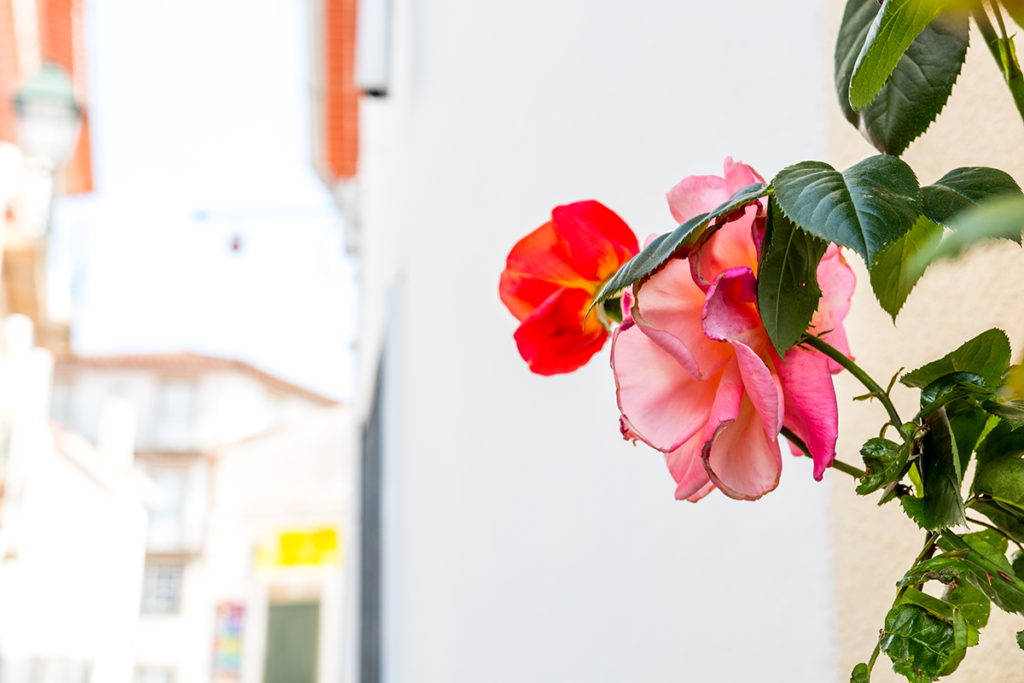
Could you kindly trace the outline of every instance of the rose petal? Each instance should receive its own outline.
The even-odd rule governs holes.
[[[775,489],[778,485],[781,473],[781,456],[777,441],[767,439],[751,400],[744,398],[737,417],[734,421],[721,423],[711,439],[705,442],[702,452],[702,459],[712,482],[728,496],[735,499],[754,500]]]
[[[763,347],[763,340],[766,335],[756,307],[756,292],[757,282],[751,269],[745,265],[721,272],[707,293],[701,315],[704,334],[711,339],[721,341],[738,341],[757,348]]]
[[[678,448],[665,454],[666,463],[670,472],[677,484],[675,494],[676,500],[688,500],[704,491],[704,496],[713,487],[700,456],[703,443],[700,433],[695,435]]]
[[[623,421],[623,430],[627,437],[635,436],[658,450],[671,451],[679,447],[705,426],[719,383],[715,377],[702,382],[696,381],[668,354],[643,333],[637,325],[627,322],[618,328],[613,337],[611,360],[616,383],[618,404]]]
[[[583,314],[592,299],[588,292],[576,289],[560,289],[534,310],[532,314],[524,320],[514,335],[520,354],[534,373],[545,375],[550,375],[571,372],[582,366],[603,347],[608,332],[594,316],[589,316],[584,327]]]
[[[514,316],[521,322],[530,316],[533,311],[557,291],[563,289],[560,285],[509,270],[504,270],[501,275],[499,290],[500,298]]]
[[[827,357],[798,347],[792,347],[786,354],[784,360],[778,360],[774,363],[783,391],[785,407],[784,425],[805,442],[814,459],[814,478],[820,481],[826,468],[830,467],[835,457],[835,449],[838,433],[838,412],[837,401]]]
[[[747,346],[739,342],[732,342],[747,398],[751,400],[760,418],[767,437],[773,441],[777,436],[783,424],[785,404],[781,383],[759,356]]]
[[[756,272],[758,262],[756,246],[752,239],[752,232],[759,210],[757,203],[749,205],[737,218],[718,229],[690,258],[691,273],[694,281],[705,292],[722,271],[733,268],[745,266]]]
[[[565,254],[574,271],[591,282],[601,283],[616,272],[619,267],[639,251],[636,237],[624,221],[610,209],[595,201],[584,201],[557,207],[552,211],[552,219],[557,233],[561,239]]]
[[[577,271],[553,222],[548,222],[532,232],[516,243],[506,259],[506,270],[520,276],[536,278],[562,287],[586,290],[593,285],[593,281],[583,276]]]
[[[694,379],[705,379],[719,370],[731,354],[728,347],[706,336],[701,323],[701,317],[704,306],[704,294],[693,282],[687,262],[680,259],[674,259],[652,276],[634,293],[636,297],[631,313],[632,318],[650,338],[687,370]]]
[[[689,176],[681,181],[666,194],[671,214],[677,223],[682,223],[700,214],[710,212],[729,199],[732,194],[725,179],[717,176]]]
[[[738,162],[734,163],[731,156],[725,159],[724,166],[725,178],[730,195],[741,189],[755,183],[765,183],[764,179],[748,165]]]
[[[856,282],[855,276],[837,246],[833,244],[828,249],[817,269],[817,277],[822,293],[818,308],[812,319],[811,330],[826,333],[821,335],[823,339],[852,359],[844,327],[842,323],[849,310]],[[829,358],[830,371],[834,374],[842,370],[841,366]]]

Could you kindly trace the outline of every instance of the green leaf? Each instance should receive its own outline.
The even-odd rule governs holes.
[[[886,0],[869,28],[865,41],[854,66],[849,98],[854,109],[863,109],[875,98],[894,70],[906,50],[922,31],[939,13],[941,4],[932,0]]]
[[[968,571],[971,582],[983,592],[999,607],[1005,611],[1024,614],[1024,583],[1015,574],[1005,555],[1005,539],[997,548],[987,541],[988,536],[980,533],[968,534],[962,537],[945,530],[941,538],[951,549],[946,555],[955,557]]]
[[[768,193],[768,187],[762,183],[754,183],[738,191],[727,201],[709,213],[696,216],[686,221],[672,232],[661,235],[623,266],[605,285],[593,303],[590,309],[619,294],[626,288],[651,274],[673,256],[686,256],[711,235],[719,227],[740,217],[745,206]]]
[[[872,102],[859,111],[850,105],[850,85],[855,64],[873,22],[879,12],[878,5],[867,0],[848,0],[836,45],[835,60],[835,86],[843,113],[853,126],[880,151],[887,154],[900,155],[912,141],[924,133],[947,102],[965,59],[969,33],[966,15],[961,12],[941,14],[920,33],[899,60],[890,78]]]
[[[963,615],[969,625],[976,629],[981,629],[986,625],[989,619],[991,610],[991,601],[983,592],[971,583],[967,582],[959,582],[947,586],[943,599],[956,607]]]
[[[979,463],[972,489],[978,494],[984,494],[990,496],[1001,503],[1011,505],[1024,515],[1024,460],[1016,456],[1007,456],[983,463]]]
[[[940,408],[928,418],[929,430],[924,439],[920,465],[924,494],[921,498],[905,496],[900,501],[906,513],[924,529],[932,530],[966,524],[964,505],[960,489],[963,474],[962,465],[954,438],[944,409]]]
[[[1007,422],[1001,421],[993,428],[978,446],[976,456],[979,467],[1004,457],[1018,457],[1024,454],[1024,429],[1015,429]]]
[[[938,678],[942,670],[956,657],[955,652],[963,648],[957,646],[957,633],[952,621],[938,617],[916,604],[905,602],[893,607],[886,616],[884,630],[881,639],[881,648],[893,661],[893,670],[913,682],[930,683]]]
[[[985,410],[992,414],[1002,418],[1016,427],[1024,425],[1024,401],[1017,399],[998,399],[994,400],[986,401],[981,405]]]
[[[936,379],[923,389],[921,395],[921,406],[920,417],[927,417],[940,408],[953,401],[967,397],[990,396],[994,393],[984,385],[984,378],[979,375],[968,372],[955,372]]]
[[[796,227],[779,209],[775,201],[770,201],[767,223],[762,246],[762,255],[758,270],[757,287],[758,310],[773,345],[781,357],[805,333],[817,308],[821,293],[817,280],[817,267],[828,246],[826,242]]]
[[[1016,633],[1016,641],[1019,647],[1024,651],[1024,630]]]
[[[924,247],[931,245],[942,235],[942,228],[927,217],[920,216],[912,229],[879,252],[870,273],[870,279],[873,291],[881,306],[892,318],[894,322],[898,314],[923,272],[911,271],[907,266]]]
[[[939,242],[933,242],[923,248],[919,252],[908,264],[909,270],[922,272],[932,263],[938,260],[956,257],[980,242],[992,239],[1009,239],[1020,243],[1024,226],[1024,196],[1005,196],[990,200],[962,212],[949,221],[952,232]]]
[[[1010,15],[1015,23],[1019,26],[1024,26],[1024,0],[1001,0],[1001,3],[1006,10]]]
[[[866,663],[860,663],[855,666],[851,675],[850,683],[870,683],[870,670]]]
[[[880,155],[865,159],[840,173],[826,163],[807,161],[783,169],[773,181],[775,197],[786,216],[806,231],[825,240],[850,248],[860,254],[870,269],[874,265],[876,254],[911,230],[920,215],[920,188],[912,169],[897,157]]]
[[[1022,192],[1015,180],[1008,174],[1000,170],[986,167],[962,167],[950,171],[932,185],[922,187],[922,208],[925,215],[933,221],[947,227],[955,225],[954,219],[963,212],[994,198],[1009,196],[1020,196]]]
[[[1024,543],[1024,514],[1018,509],[1011,505],[1005,505],[987,498],[980,498],[971,501],[970,508],[986,516],[995,525],[1005,532],[1014,540],[1019,543]]]
[[[909,387],[923,388],[943,376],[958,372],[968,372],[983,376],[986,386],[997,386],[1003,373],[1009,365],[1011,354],[1009,340],[1004,331],[993,328],[968,341],[946,356],[904,375],[900,380],[903,384]]]
[[[860,451],[866,466],[867,472],[858,485],[856,491],[860,495],[867,495],[902,478],[910,453],[910,443],[899,444],[883,438],[871,438],[863,445]]]

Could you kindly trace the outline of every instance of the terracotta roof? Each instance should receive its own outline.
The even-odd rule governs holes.
[[[303,388],[264,372],[245,362],[184,352],[179,353],[95,356],[74,356],[56,361],[55,374],[66,375],[80,370],[103,369],[131,369],[148,370],[170,375],[191,374],[219,370],[231,370],[249,375],[274,390],[303,397],[323,406],[335,406],[339,403],[320,394]]]

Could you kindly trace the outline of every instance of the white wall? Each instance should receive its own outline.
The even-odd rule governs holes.
[[[361,165],[365,192],[360,392],[362,415],[368,408],[392,291],[401,299],[390,366],[394,369],[387,493],[385,554],[386,679],[389,683],[539,681],[823,681],[836,679],[828,488],[812,481],[810,463],[787,458],[781,488],[754,506],[713,495],[696,506],[673,501],[674,486],[658,453],[620,441],[607,350],[574,376],[533,377],[517,355],[512,335],[517,323],[497,299],[498,276],[513,242],[544,222],[555,205],[595,197],[620,213],[641,237],[673,228],[663,193],[687,174],[719,173],[726,154],[748,162],[768,178],[792,159],[825,158],[827,73],[823,10],[815,0],[688,2],[395,0],[394,87],[388,100],[365,102]]]

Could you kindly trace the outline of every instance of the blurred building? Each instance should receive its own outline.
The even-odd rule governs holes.
[[[342,618],[353,599],[353,568],[347,558],[354,510],[353,472],[356,436],[347,406],[318,409],[287,426],[215,450],[212,457],[212,496],[205,561],[216,606],[212,681],[219,683],[292,683],[337,682],[354,653],[349,649],[351,625]]]
[[[60,355],[70,354],[69,319],[54,319],[47,309],[46,278],[46,238],[54,196],[88,193],[93,189],[84,16],[85,0],[0,0],[0,177],[0,185],[4,185],[3,212],[2,304],[4,312],[24,314],[34,321],[38,343]],[[24,95],[34,95],[33,101],[26,101]]]
[[[184,353],[180,354],[65,358],[55,365],[51,414],[56,422],[103,443],[108,421],[129,413],[134,422],[133,442],[123,445],[133,452],[135,465],[153,481],[162,496],[149,513],[144,573],[140,593],[141,621],[133,641],[138,683],[179,683],[211,680],[211,653],[218,641],[217,680],[253,680],[247,668],[229,666],[231,648],[240,649],[241,639],[233,645],[222,644],[245,633],[246,652],[267,652],[272,664],[277,650],[263,648],[264,636],[268,600],[275,605],[278,583],[266,584],[264,593],[254,592],[260,567],[256,548],[279,540],[282,533],[331,533],[333,548],[325,548],[314,575],[329,572],[334,580],[323,584],[327,601],[337,600],[340,565],[337,554],[345,492],[341,467],[346,447],[337,430],[297,427],[312,411],[338,405],[330,400],[262,372],[242,362]],[[217,539],[211,538],[211,506],[221,496],[228,500],[256,495],[243,510],[230,509]],[[271,448],[256,441],[224,456],[227,466],[221,467],[217,449],[281,429]],[[252,487],[266,486],[265,474],[254,472],[246,477],[247,467],[266,467],[281,474],[278,494],[271,476],[269,492],[252,494]],[[327,497],[328,502],[303,501],[300,492],[304,486]],[[275,508],[274,494],[293,501],[295,510]],[[300,585],[320,596],[320,583]],[[250,464],[245,452],[256,452]],[[264,662],[257,657],[257,673]]]
[[[141,590],[146,537],[147,507],[160,493],[132,465],[130,445],[134,426],[130,415],[107,420],[105,440],[99,447],[49,421],[47,408],[54,361],[51,352],[33,345],[31,323],[26,316],[9,315],[3,328],[6,348],[0,360],[0,550],[0,679],[6,683],[34,683],[41,680],[74,683],[126,682],[132,679],[133,659],[129,644],[139,623],[138,597]],[[127,442],[129,450],[115,448]]]

